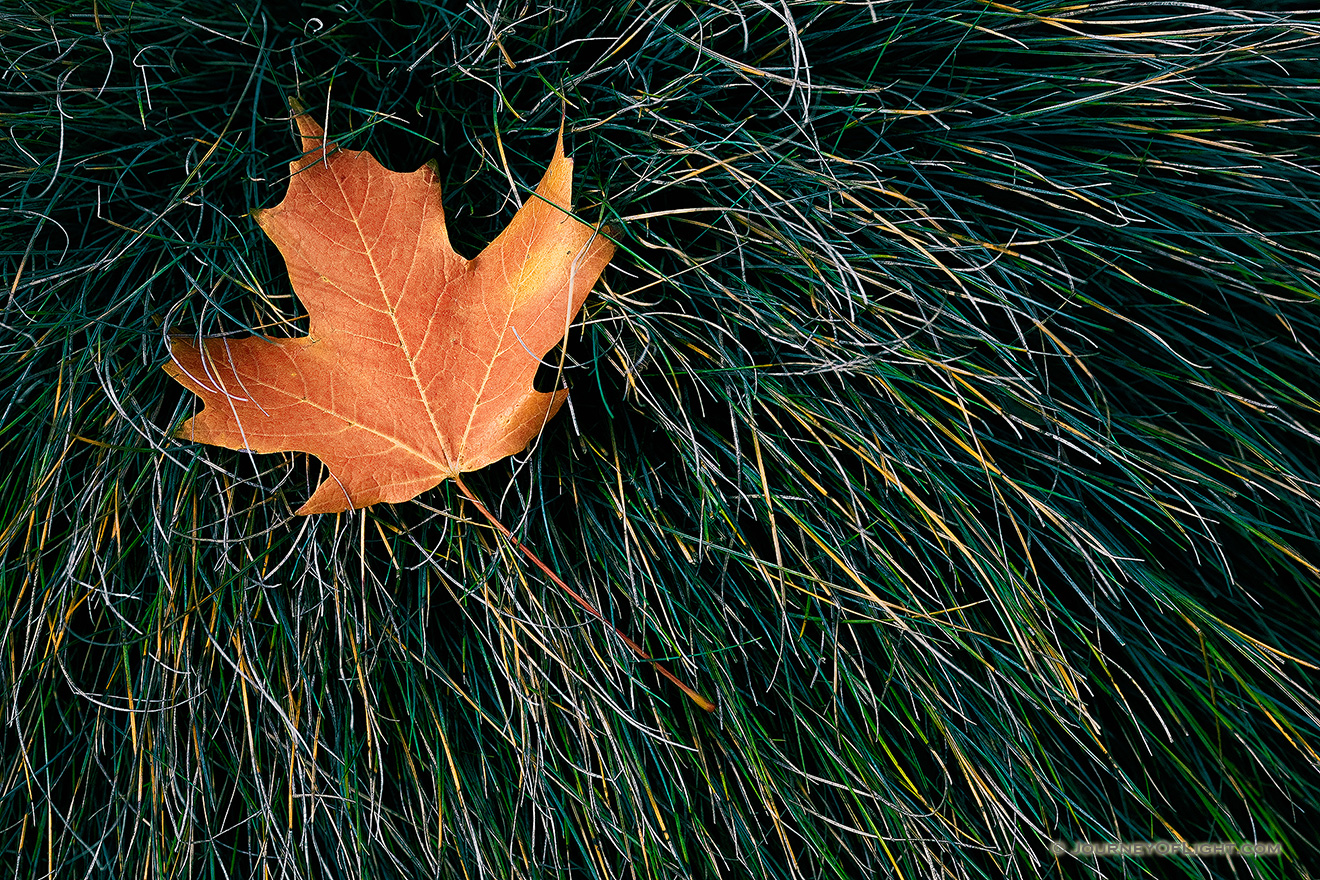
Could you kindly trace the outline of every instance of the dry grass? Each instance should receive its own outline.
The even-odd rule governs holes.
[[[1320,458],[1317,454],[1320,30],[1313,17],[1182,5],[935,2],[561,5],[364,3],[305,21],[215,4],[100,1],[89,8],[37,1],[0,16],[0,223],[5,305],[0,321],[0,441],[9,472],[0,489],[0,630],[4,632],[0,844],[13,877],[775,877],[1302,876],[1317,859]],[[315,461],[197,447],[169,437],[196,404],[160,372],[168,331],[286,333],[302,319],[277,255],[245,213],[278,201],[294,146],[285,108],[290,93],[321,107],[332,135],[402,171],[438,159],[455,246],[471,255],[507,222],[566,112],[586,217],[618,227],[621,248],[565,348],[572,404],[529,453],[471,476],[472,491],[617,624],[720,705],[703,714],[521,559],[449,485],[407,504],[310,519],[290,515],[319,479]],[[1223,860],[1054,857],[1050,841],[1278,841],[1282,857]]]

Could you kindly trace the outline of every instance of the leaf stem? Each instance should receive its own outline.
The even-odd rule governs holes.
[[[659,674],[671,681],[701,708],[708,712],[716,708],[715,704],[684,683],[610,622],[591,604],[574,590],[545,564],[536,554],[514,536],[476,497],[457,474],[453,478],[460,491],[504,538],[520,551],[549,578],[591,615],[609,627],[634,653],[638,658],[651,664]]]

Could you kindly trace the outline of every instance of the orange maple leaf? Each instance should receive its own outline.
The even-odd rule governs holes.
[[[564,156],[562,136],[539,187],[500,235],[471,262],[460,257],[449,244],[435,168],[430,163],[412,174],[389,172],[368,153],[338,149],[298,101],[292,101],[304,154],[291,164],[290,186],[282,203],[254,215],[285,258],[291,282],[309,314],[309,335],[286,339],[173,337],[166,372],[205,401],[203,410],[180,427],[178,437],[254,452],[301,451],[316,455],[331,472],[297,514],[338,512],[379,502],[408,500],[450,478],[495,528],[588,612],[611,628],[629,648],[708,712],[716,705],[675,677],[546,566],[481,504],[458,476],[523,450],[561,406],[568,392],[538,393],[531,383],[543,357],[562,338],[615,249],[599,231],[571,215],[572,160]]]
[[[296,100],[293,104],[305,154],[290,165],[291,179],[283,202],[254,216],[284,257],[292,285],[310,316],[309,336],[294,338],[170,338],[172,359],[163,369],[206,403],[203,410],[180,427],[177,437],[254,452],[303,451],[319,457],[330,473],[297,514],[338,512],[383,501],[403,502],[444,481],[523,450],[563,403],[568,391],[536,392],[531,382],[541,360],[563,336],[615,249],[596,229],[571,215],[572,160],[564,155],[561,132],[551,163],[538,187],[499,236],[471,262],[460,257],[449,244],[436,169],[430,162],[414,173],[391,173],[366,152],[344,150],[326,139],[322,128]]]

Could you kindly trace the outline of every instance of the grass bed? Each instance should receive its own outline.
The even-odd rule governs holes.
[[[94,4],[35,2],[0,15],[0,257],[6,296],[0,323],[0,630],[3,636],[0,851],[16,877],[1213,877],[1299,878],[1318,862],[1320,458],[1317,454],[1320,30],[1313,15],[1161,3],[937,2],[556,5],[353,3],[287,16],[284,7],[101,0]],[[510,527],[617,624],[720,706],[706,716],[528,566],[447,484],[410,503],[333,516],[292,517],[320,478],[315,459],[204,448],[170,437],[196,403],[161,372],[168,332],[299,334],[306,326],[279,256],[246,213],[279,201],[295,147],[287,96],[318,106],[332,136],[405,172],[437,158],[454,246],[469,257],[495,236],[537,180],[565,117],[583,218],[612,225],[621,246],[564,349],[570,404],[530,452],[472,475],[467,482]],[[1052,842],[1278,842],[1281,856],[1198,859],[1056,854]]]

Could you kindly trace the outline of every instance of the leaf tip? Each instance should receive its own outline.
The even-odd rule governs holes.
[[[368,506],[380,499],[376,498],[359,499],[356,503],[342,481],[331,472],[327,477],[323,479],[311,496],[295,511],[295,515],[304,516],[325,513],[341,513]]]
[[[323,126],[312,115],[308,106],[295,96],[289,96],[288,100],[293,120],[298,127],[303,153],[302,157],[291,164],[291,169],[295,172],[318,161],[325,155],[337,150],[337,144],[327,140]]]
[[[185,420],[173,431],[171,436],[177,439],[191,441],[194,436],[193,417]]]
[[[564,148],[564,134],[565,122],[561,118],[561,124],[557,133],[557,140],[555,150],[555,158],[566,158]]]

